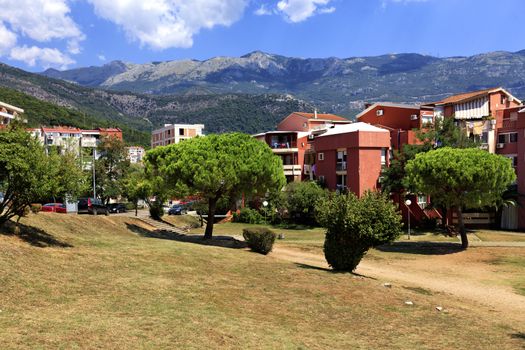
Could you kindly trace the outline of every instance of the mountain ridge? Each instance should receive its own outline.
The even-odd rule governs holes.
[[[127,91],[150,95],[206,93],[223,94],[227,93],[256,94],[274,93],[279,94],[290,94],[329,112],[353,115],[365,102],[386,101],[416,103],[444,97],[450,94],[495,86],[504,86],[520,97],[525,96],[525,50],[514,52],[496,51],[469,56],[437,57],[416,53],[402,53],[373,56],[339,58],[335,57],[321,58],[308,58],[290,57],[258,51],[254,51],[238,57],[219,56],[203,60],[184,59],[138,64],[113,61],[101,67],[78,68],[66,71],[53,71],[53,77],[75,82],[82,85],[86,85],[81,76],[87,72],[99,83],[96,87],[114,91]],[[119,64],[120,70],[111,68]]]

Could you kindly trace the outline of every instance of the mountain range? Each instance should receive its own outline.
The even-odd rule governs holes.
[[[230,93],[253,94],[265,94],[269,93],[288,94],[317,106],[322,110],[350,116],[362,107],[364,102],[385,101],[414,103],[438,100],[454,93],[498,86],[504,86],[519,97],[525,97],[525,50],[517,52],[492,52],[466,57],[452,57],[442,58],[418,54],[391,54],[373,57],[329,58],[293,58],[256,51],[240,57],[217,57],[202,61],[194,60],[178,60],[137,64],[114,61],[100,67],[90,67],[61,71],[49,69],[40,74],[73,82],[85,86],[153,95],[180,94],[221,94]]]
[[[295,58],[265,53],[257,51],[241,57],[218,57],[207,60],[181,60],[137,64],[114,61],[99,67],[95,66],[61,71],[49,69],[41,73],[31,73],[0,63],[0,100],[33,111],[28,114],[30,124],[66,124],[81,127],[95,127],[103,124],[121,127],[128,141],[148,145],[149,131],[165,123],[204,123],[206,133],[233,131],[252,133],[273,129],[283,117],[296,110],[311,112],[316,108],[321,112],[337,113],[351,119],[368,102],[386,101],[412,103],[435,101],[454,93],[499,86],[503,86],[519,98],[525,97],[525,50],[517,52],[493,52],[466,57],[441,58],[417,54],[393,54],[371,57],[335,58]]]

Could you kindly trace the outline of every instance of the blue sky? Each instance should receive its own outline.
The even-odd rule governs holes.
[[[204,59],[216,56],[239,56],[256,50],[296,57],[344,57],[377,55],[389,53],[414,52],[444,57],[474,54],[497,50],[516,51],[525,49],[525,27],[521,24],[525,6],[524,0],[500,0],[496,2],[485,0],[147,0],[0,0],[0,61],[31,71],[40,71],[49,67],[61,69],[103,64],[115,60],[139,63],[187,58]]]

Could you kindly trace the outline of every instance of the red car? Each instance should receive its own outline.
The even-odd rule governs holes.
[[[41,211],[46,212],[52,212],[63,213],[67,213],[67,211],[66,206],[62,203],[48,203],[44,205],[43,205],[41,209]]]

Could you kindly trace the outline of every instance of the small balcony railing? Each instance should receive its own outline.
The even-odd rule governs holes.
[[[336,165],[336,171],[346,171],[347,169],[347,163],[345,162],[338,162]]]
[[[295,141],[287,141],[285,142],[272,142],[270,143],[270,147],[273,149],[282,149],[297,148],[297,142]]]
[[[505,128],[516,128],[516,122],[515,120],[507,119],[503,119],[503,122],[502,127]]]

